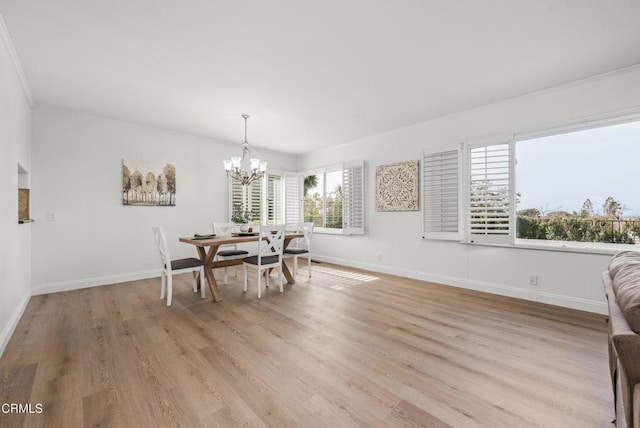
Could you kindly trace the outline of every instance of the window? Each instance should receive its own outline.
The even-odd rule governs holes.
[[[267,172],[264,178],[245,187],[234,180],[229,181],[229,213],[231,220],[237,223],[248,222],[254,224],[270,224],[297,223],[301,221],[313,221],[317,227],[316,231],[323,232],[349,234],[364,234],[364,164],[362,162],[341,165],[328,169],[305,174],[300,173],[271,171]]]
[[[337,166],[325,169],[306,173],[304,177],[303,203],[304,221],[313,222],[318,232],[331,232],[349,234],[364,234],[364,167],[363,162]]]
[[[637,164],[640,157],[640,119],[635,115],[604,120],[584,121],[579,124],[547,131],[465,143],[459,156],[453,151],[423,155],[423,226],[425,239],[456,239],[460,224],[464,224],[463,241],[469,243],[502,244],[545,242],[588,243],[594,248],[604,248],[598,243],[640,245],[640,194],[636,189],[640,174]],[[456,209],[460,203],[462,216],[456,216]],[[456,161],[464,166],[457,170]],[[575,244],[572,248],[585,247]]]
[[[542,135],[524,136],[515,141],[518,163],[516,171],[517,196],[516,238],[531,240],[593,242],[640,245],[640,194],[637,190],[637,185],[640,181],[640,169],[637,164],[640,157],[640,122],[637,118],[620,123],[623,119],[590,124],[586,127],[560,130]]]
[[[300,195],[302,191],[301,174],[288,172],[270,171],[265,174],[265,178],[254,182],[247,186],[243,186],[235,180],[231,180],[230,187],[230,205],[229,210],[231,220],[237,223],[248,222],[254,224],[269,224],[296,223],[301,220],[300,211],[301,200]]]
[[[230,217],[231,221],[238,223],[243,223],[247,222],[253,224],[261,224],[263,212],[262,207],[262,195],[263,179],[257,180],[253,182],[248,186],[241,185],[238,181],[230,179]]]
[[[331,170],[306,175],[304,178],[304,221],[313,222],[316,228],[337,229],[342,229],[343,225],[343,193],[342,170]]]

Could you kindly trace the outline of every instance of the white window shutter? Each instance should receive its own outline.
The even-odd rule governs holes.
[[[365,203],[364,199],[365,193],[365,177],[364,164],[361,162],[346,164],[343,167],[343,234],[364,234],[365,224]]]
[[[248,186],[247,185],[248,197],[247,206],[252,216],[252,220],[251,223],[255,224],[259,224],[263,221],[264,215],[262,208],[262,202],[263,178],[262,178],[253,182]]]
[[[459,180],[459,160],[460,154],[458,150],[443,152],[423,155],[423,238],[428,239],[460,240],[461,236],[459,227],[460,209],[459,199],[460,195]]]
[[[302,212],[301,205],[302,207],[303,179],[302,174],[284,172],[284,222],[288,224],[291,223],[299,223],[302,219]]]
[[[280,173],[269,173],[267,176],[265,196],[265,200],[263,202],[263,207],[266,207],[265,213],[266,217],[266,224],[282,224],[284,216],[283,211],[283,180]]]
[[[262,218],[262,205],[261,201],[262,193],[262,179],[255,181],[248,186],[244,186],[236,180],[229,178],[230,183],[229,186],[230,193],[229,218],[231,217],[235,206],[240,206],[242,210],[248,211],[253,215],[252,219],[252,223],[259,224]]]
[[[512,244],[513,188],[512,184],[513,156],[510,142],[497,144],[467,147],[467,169],[468,173],[466,211],[466,240],[470,243],[505,244]]]
[[[230,196],[229,201],[229,220],[232,217],[235,205],[242,207],[246,206],[243,187],[238,181],[228,177],[229,185],[229,192]]]

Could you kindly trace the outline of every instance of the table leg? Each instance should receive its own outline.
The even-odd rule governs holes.
[[[283,259],[282,266],[282,270],[284,275],[286,279],[288,284],[295,284],[295,280],[293,276],[289,270],[286,264]]]
[[[204,261],[204,266],[205,276],[212,295],[213,300],[217,302],[222,301],[222,297],[217,285],[213,271],[212,267],[213,259],[214,258],[218,248],[217,246],[211,246],[207,252],[204,247],[197,247],[198,252],[200,259]]]
[[[294,277],[289,270],[283,258],[282,263],[282,271],[286,279],[288,284],[295,284],[295,279]],[[291,242],[291,239],[285,239],[285,241],[283,245],[283,253]]]

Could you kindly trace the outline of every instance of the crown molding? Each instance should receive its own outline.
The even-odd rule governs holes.
[[[20,61],[2,16],[0,13],[0,37],[13,64],[16,73],[19,79],[28,102],[31,108],[35,105],[34,99]]]

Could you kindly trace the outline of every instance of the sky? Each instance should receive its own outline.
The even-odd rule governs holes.
[[[316,174],[318,178],[318,187],[307,190],[310,196],[316,193],[322,195],[323,184],[322,182],[323,178],[326,178],[326,188],[327,194],[334,192],[337,186],[342,186],[342,170],[327,172],[326,175],[322,174]]]
[[[602,213],[602,206],[607,197],[611,196],[624,206],[623,216],[640,216],[640,121],[528,140],[518,141],[516,145],[516,191],[521,194],[517,210],[535,207],[544,213],[554,211],[580,212],[587,197],[591,200],[596,214]]]

